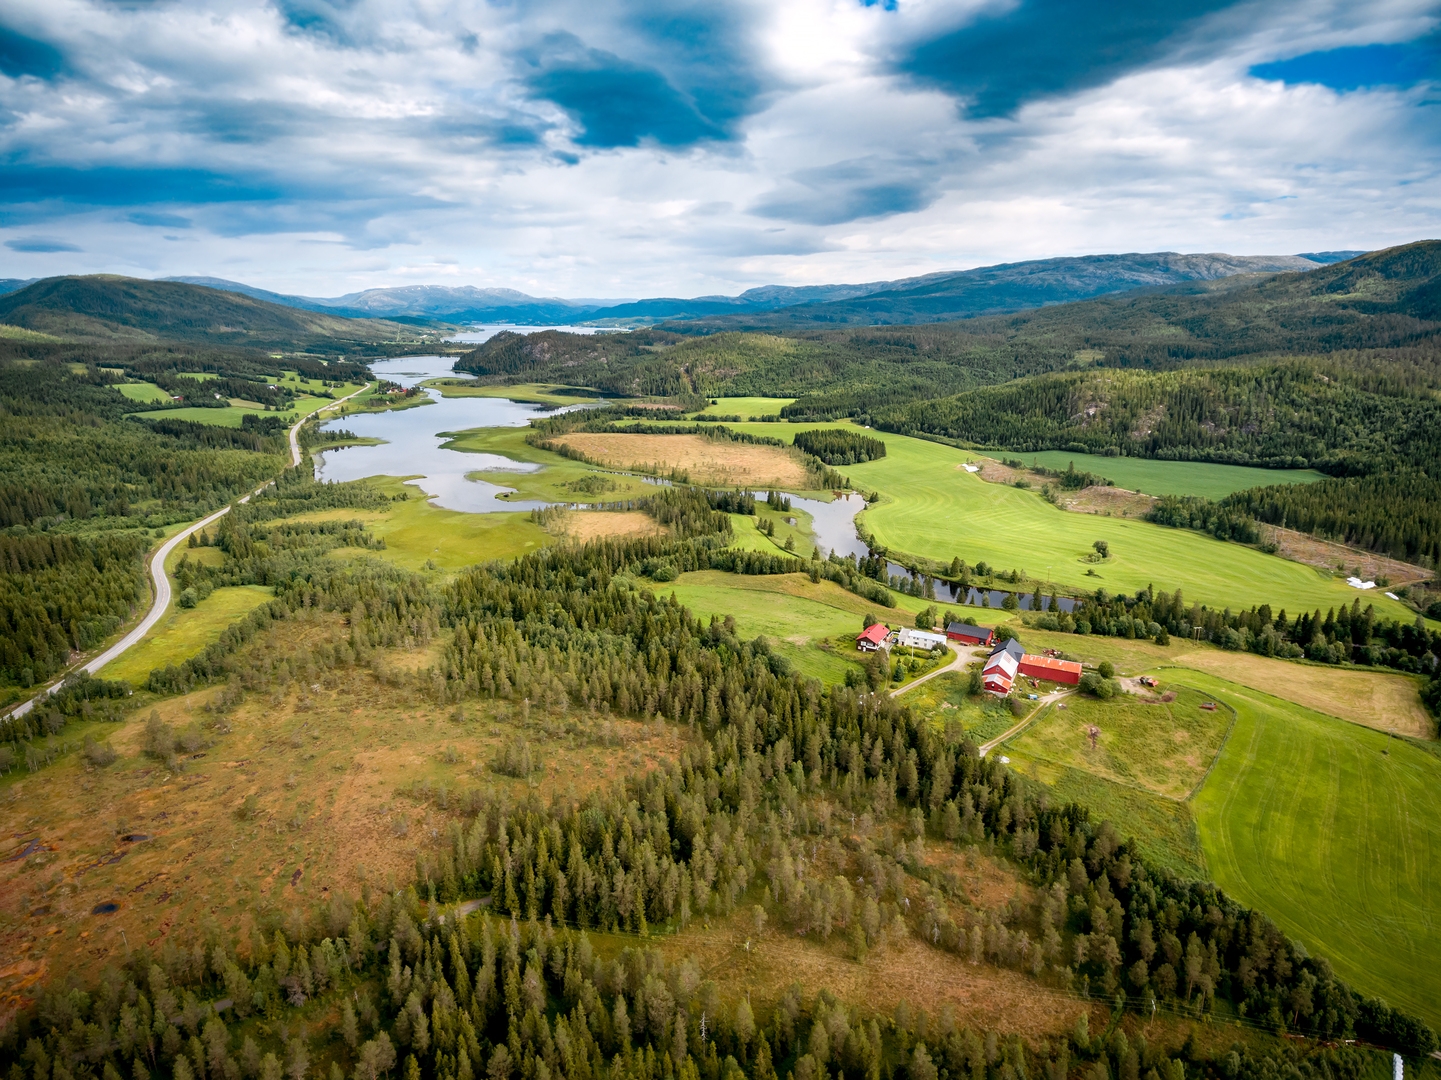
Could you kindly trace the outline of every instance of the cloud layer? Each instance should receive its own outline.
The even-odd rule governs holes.
[[[327,295],[412,281],[513,287],[543,295],[694,295],[756,286],[869,280],[1041,256],[1134,250],[1223,250],[1241,254],[1374,247],[1441,234],[1441,1],[1122,1],[1101,7],[1058,0],[727,0],[534,0],[525,4],[418,0],[154,0],[11,0],[0,15],[0,278],[103,271],[140,275],[215,274],[279,290]]]

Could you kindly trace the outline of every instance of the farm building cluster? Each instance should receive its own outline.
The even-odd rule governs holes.
[[[1082,672],[1082,664],[1054,656],[1028,654],[1019,640],[1012,638],[997,644],[993,628],[964,623],[950,623],[944,633],[906,628],[893,632],[885,624],[877,623],[866,628],[857,638],[857,646],[860,651],[873,652],[895,645],[931,650],[952,642],[964,647],[992,647],[982,669],[983,684],[986,690],[999,694],[1010,694],[1019,677],[1078,686]]]

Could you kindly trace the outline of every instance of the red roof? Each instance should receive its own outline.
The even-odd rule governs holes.
[[[1082,673],[1082,667],[1079,663],[1048,657],[1027,654],[1021,661],[1019,667],[1021,674],[1063,683],[1078,684]]]
[[[882,643],[890,633],[889,628],[884,624],[873,624],[860,634],[857,638],[858,642],[863,640],[871,642],[878,645]]]

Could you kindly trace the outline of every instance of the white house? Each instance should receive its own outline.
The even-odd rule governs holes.
[[[899,644],[903,646],[928,650],[934,649],[946,645],[946,634],[907,628],[902,628],[899,633]]]

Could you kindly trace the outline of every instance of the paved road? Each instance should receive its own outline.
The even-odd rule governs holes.
[[[150,567],[154,598],[150,611],[133,630],[103,653],[49,684],[34,697],[11,710],[10,718],[25,715],[41,700],[53,692],[67,676],[78,671],[94,675],[127,650],[142,640],[167,611],[173,592],[165,568],[166,560],[176,547],[194,533],[205,528],[230,512],[232,506],[228,505],[209,516],[188,526],[164,543],[151,560]],[[292,468],[299,465],[301,453],[298,441],[298,428],[313,415],[335,408],[368,388],[368,383],[359,390],[298,420],[289,431],[289,441],[292,454]],[[243,504],[274,481],[268,481],[253,492],[240,499]]]

